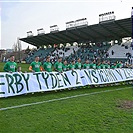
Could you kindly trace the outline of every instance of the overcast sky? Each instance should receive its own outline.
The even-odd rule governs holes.
[[[50,28],[48,28],[52,25],[58,25],[60,31],[61,30],[65,30],[66,25],[65,24],[66,22],[76,20],[82,18],[87,18],[89,25],[95,24],[99,22],[99,14],[107,12],[114,11],[115,15],[116,15],[116,19],[122,19],[127,18],[131,16],[131,8],[133,4],[132,0],[59,0],[40,0],[39,2],[34,0],[22,0],[10,0],[8,1],[4,0],[0,0],[1,1],[0,5],[1,7],[0,11],[1,17],[1,28],[0,26],[1,34],[0,39],[1,41],[0,48],[8,49],[12,48],[13,44],[16,42],[17,38],[18,37],[22,38],[27,36],[26,32],[31,30],[34,34],[35,36],[37,33],[37,29],[42,28],[44,28],[46,34],[50,32]],[[22,47],[23,49],[27,48],[28,45],[32,47],[31,45],[22,42]]]

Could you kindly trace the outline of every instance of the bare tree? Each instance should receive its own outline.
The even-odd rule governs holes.
[[[21,41],[19,40],[19,36],[17,39],[17,45],[16,43],[18,52],[19,61],[21,61],[21,55],[22,57],[21,53],[22,49]]]
[[[18,51],[18,48],[16,43],[14,43],[13,47],[13,51],[16,52]]]
[[[19,40],[19,36],[17,39],[17,47],[19,52],[22,51],[22,48],[21,41]]]

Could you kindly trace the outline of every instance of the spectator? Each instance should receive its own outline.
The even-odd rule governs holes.
[[[114,55],[114,51],[112,49],[112,55]]]

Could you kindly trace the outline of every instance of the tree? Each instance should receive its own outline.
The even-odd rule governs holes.
[[[13,51],[16,52],[17,52],[18,48],[17,49],[17,44],[15,42],[13,46]]]
[[[16,46],[17,44],[17,49],[18,53],[19,61],[21,61],[21,53],[22,49],[21,42],[19,39],[19,36],[17,39],[17,43]]]

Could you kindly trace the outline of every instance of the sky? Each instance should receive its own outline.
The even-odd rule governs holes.
[[[37,35],[37,29],[42,28],[45,30],[45,34],[50,32],[50,26],[54,25],[58,25],[60,31],[65,30],[66,26],[65,23],[70,21],[74,21],[78,19],[85,18],[87,18],[88,24],[91,25],[99,23],[99,14],[109,12],[113,10],[116,16],[116,20],[131,17],[131,7],[133,7],[133,3],[132,0],[38,0],[40,1],[34,0],[0,0],[0,32],[1,30],[0,37],[0,49],[11,49],[14,44],[17,40],[17,37],[22,38],[27,36],[27,31],[32,31],[34,35]],[[26,49],[29,45],[31,49],[33,46],[23,42],[21,42],[22,45],[22,49]]]

